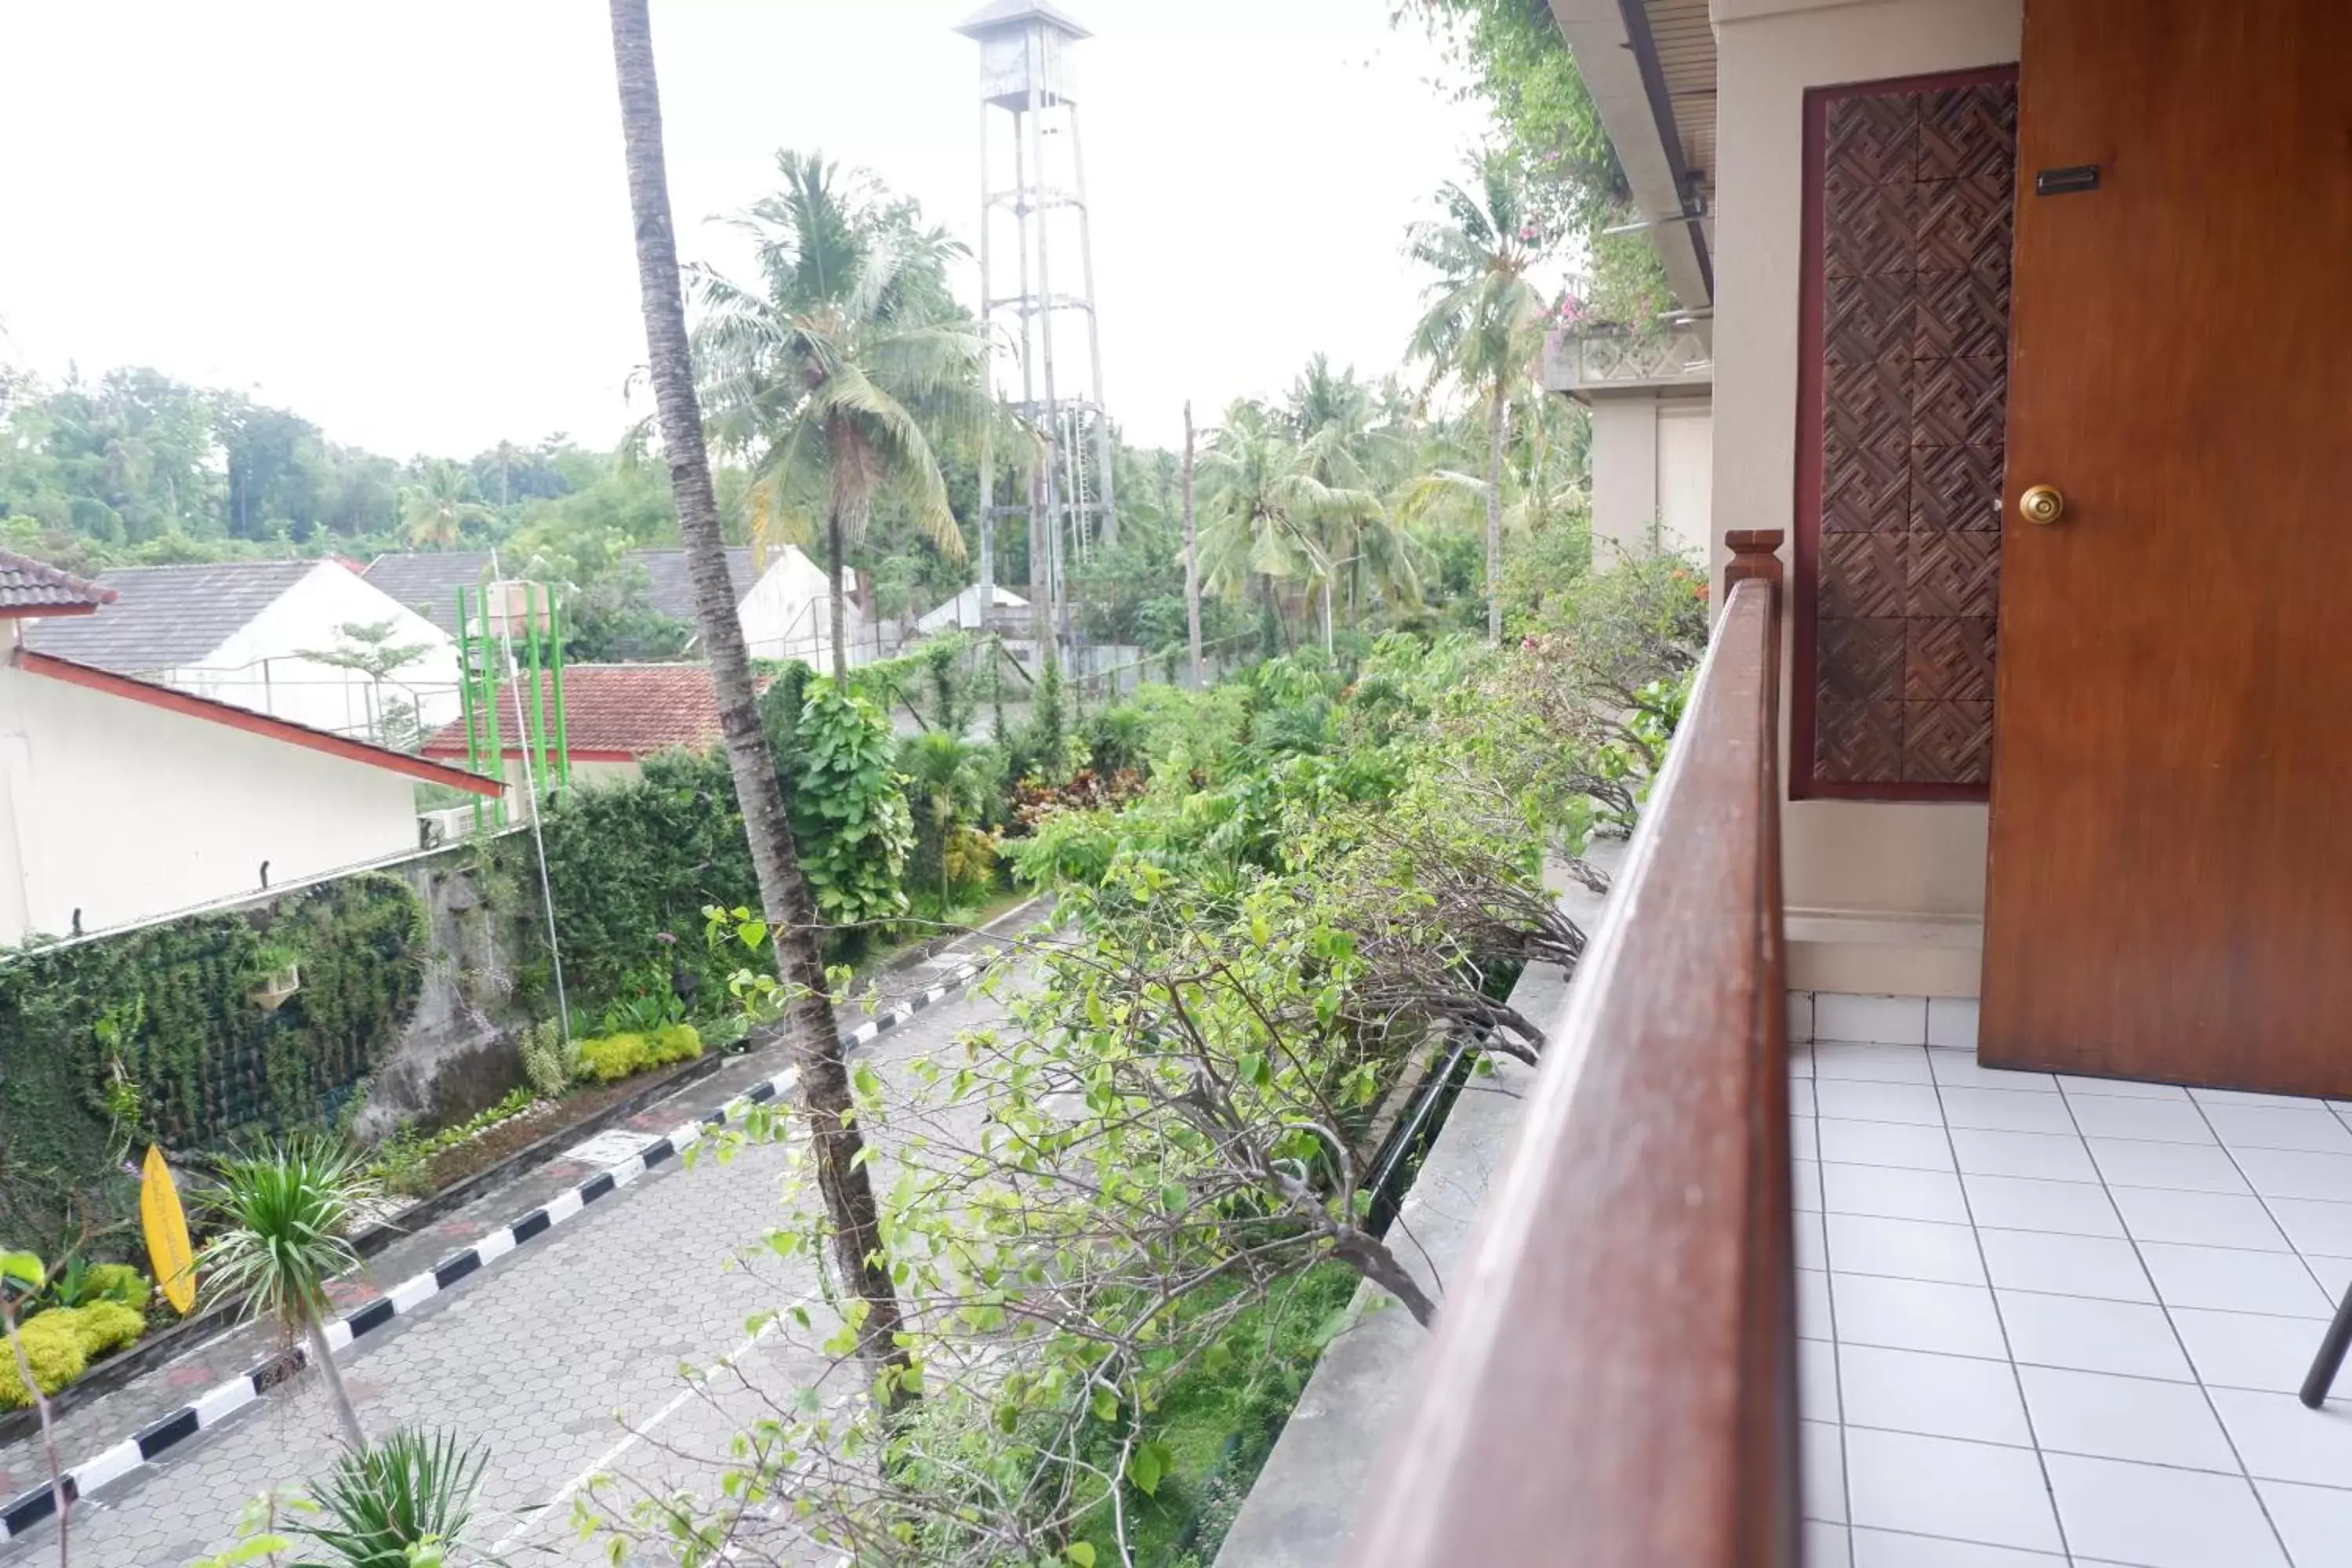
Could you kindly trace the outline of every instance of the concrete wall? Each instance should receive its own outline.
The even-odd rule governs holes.
[[[0,793],[7,814],[0,825],[0,942],[14,942],[33,932],[68,934],[78,908],[87,932],[257,890],[265,859],[273,885],[415,849],[418,838],[411,777],[21,670],[0,661]]]
[[[1593,398],[1591,411],[1592,523],[1596,550],[1604,563],[1614,554],[1658,548],[1703,556],[1710,532],[1712,479],[1712,415],[1708,399],[1625,395]]]
[[[193,665],[165,673],[161,679],[180,689],[311,726],[362,739],[380,739],[379,722],[385,701],[398,700],[415,704],[426,732],[459,715],[458,667],[455,639],[352,571],[333,562],[322,562],[235,635]],[[394,626],[391,646],[423,646],[426,652],[381,682],[359,672],[299,658],[302,651],[331,651],[345,645],[337,629],[346,624],[373,625],[387,622]]]
[[[1808,88],[1978,67],[2017,59],[2021,26],[2021,0],[1880,0],[1834,5],[1813,0],[1713,0],[1719,60],[1716,237],[1714,521],[1717,568],[1727,556],[1718,541],[1728,529],[1772,529],[1793,536],[1803,91]],[[1906,805],[1791,801],[1784,810],[1785,882],[1792,923],[1790,984],[1803,989],[1967,995],[1977,992],[1988,821],[1981,804]]]

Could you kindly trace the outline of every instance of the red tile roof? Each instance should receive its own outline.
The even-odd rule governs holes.
[[[568,665],[562,675],[566,741],[573,759],[616,760],[637,758],[674,748],[708,749],[721,738],[718,706],[709,668],[700,664]],[[516,697],[510,684],[502,682],[497,697],[501,749],[510,757],[521,755],[525,745],[519,731]],[[467,731],[462,719],[443,726],[422,748],[426,756],[464,757],[467,753]],[[541,675],[550,750],[554,747],[552,677]]]
[[[119,597],[116,592],[25,556],[0,550],[0,618],[89,614]]]

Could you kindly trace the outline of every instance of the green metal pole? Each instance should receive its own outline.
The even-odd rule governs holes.
[[[481,643],[485,673],[484,706],[488,715],[488,747],[494,763],[494,774],[503,786],[497,799],[496,813],[500,826],[507,825],[506,782],[498,688],[502,671],[493,651],[496,647],[488,624],[489,606],[487,588],[480,601],[483,607]]]
[[[467,629],[466,588],[461,584],[457,590],[457,622],[460,664],[459,691],[467,747],[467,771],[478,774],[481,772],[474,696],[471,644]],[[482,799],[478,795],[471,797],[474,830],[478,833],[481,830],[483,813]]]
[[[556,764],[564,795],[568,799],[571,784],[568,737],[565,717],[563,681],[564,659],[561,635],[560,605],[551,587],[549,597],[550,656],[556,737]]]
[[[538,811],[541,796],[538,792],[550,790],[546,740],[546,720],[542,687],[540,639],[538,626],[538,584],[525,582],[526,626],[530,687],[527,714],[533,761],[533,812]]]

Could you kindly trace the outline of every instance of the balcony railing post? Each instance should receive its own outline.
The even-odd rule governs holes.
[[[1727,531],[1726,542],[1733,555],[1724,569],[1724,600],[1727,605],[1732,588],[1742,581],[1763,580],[1779,588],[1783,583],[1783,566],[1778,552],[1785,535],[1779,530],[1735,530]]]

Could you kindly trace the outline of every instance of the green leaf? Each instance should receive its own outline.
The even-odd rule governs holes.
[[[45,1279],[47,1271],[40,1258],[35,1254],[28,1252],[0,1252],[0,1280],[18,1285],[28,1291],[37,1289]]]
[[[1114,1421],[1118,1414],[1119,1403],[1118,1396],[1110,1389],[1097,1388],[1092,1393],[1091,1401],[1092,1412],[1096,1419],[1107,1423]]]
[[[1070,1563],[1076,1568],[1095,1568],[1097,1558],[1096,1549],[1091,1543],[1084,1542],[1073,1542],[1066,1547],[1065,1553]]]
[[[1127,1478],[1148,1497],[1155,1495],[1160,1483],[1172,1465],[1172,1456],[1165,1444],[1155,1441],[1139,1445],[1130,1456],[1127,1468]]]
[[[769,930],[767,923],[760,919],[742,921],[738,930],[739,938],[747,949],[756,951],[766,940]]]

